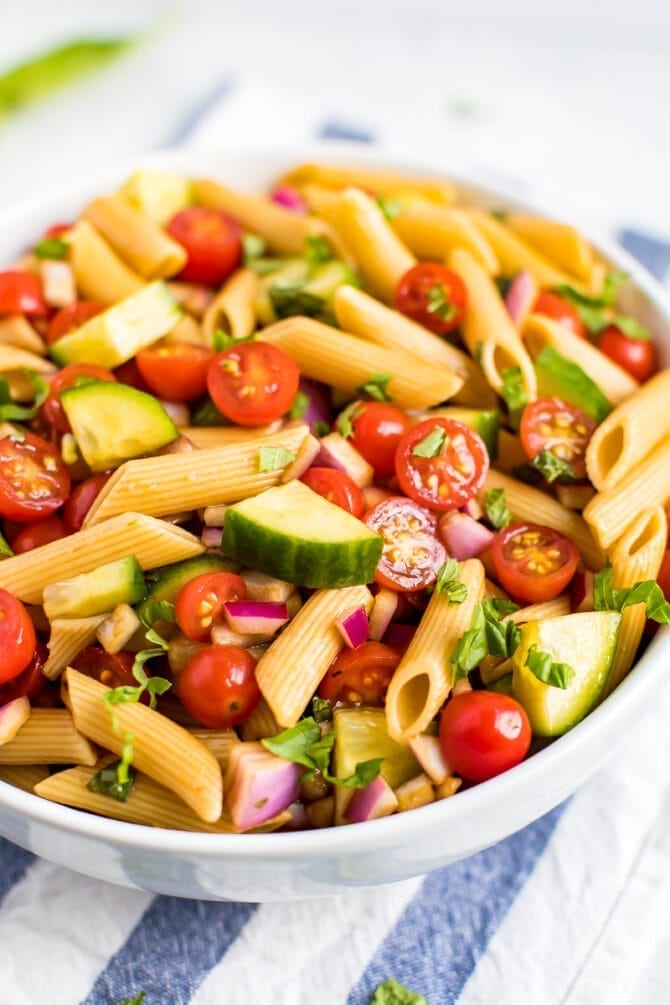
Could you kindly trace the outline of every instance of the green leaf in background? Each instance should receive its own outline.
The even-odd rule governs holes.
[[[403,985],[393,979],[389,979],[381,984],[377,987],[371,1000],[369,1005],[428,1005],[427,1000],[423,995],[412,991]]]

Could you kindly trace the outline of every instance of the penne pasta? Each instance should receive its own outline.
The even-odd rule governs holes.
[[[260,701],[256,708],[249,718],[242,724],[241,731],[243,741],[254,741],[277,735],[283,729],[278,724],[264,697],[261,697]]]
[[[488,241],[463,209],[452,207],[444,208],[419,206],[404,209],[392,219],[391,224],[394,230],[409,249],[417,258],[435,261],[445,260],[452,248],[459,247],[469,252],[489,275],[497,275],[501,272],[498,260]]]
[[[158,342],[153,343],[152,348],[159,349],[163,346],[178,344],[187,344],[201,346],[205,344],[204,333],[202,327],[192,315],[184,314],[171,330]]]
[[[379,194],[391,196],[401,191],[411,191],[422,195],[427,199],[437,204],[449,205],[455,201],[457,194],[456,186],[444,178],[435,179],[424,176],[364,167],[359,165],[350,167],[329,165],[318,163],[304,163],[297,166],[282,177],[281,183],[300,188],[305,185],[312,184],[337,190],[353,186]]]
[[[417,630],[391,679],[386,698],[386,720],[390,736],[399,743],[406,743],[413,737],[424,731],[439,711],[453,685],[453,668],[450,659],[461,637],[470,627],[476,606],[484,596],[485,588],[484,568],[477,559],[469,559],[460,565],[460,580],[468,594],[461,604],[452,604],[448,594],[434,591]]]
[[[0,746],[0,764],[30,765],[65,764],[79,764],[90,765],[95,764],[97,757],[96,751],[87,738],[78,730],[71,714],[67,709],[33,708],[28,718],[11,741]]]
[[[550,288],[570,282],[570,277],[560,270],[507,227],[488,212],[478,209],[465,210],[473,222],[487,240],[498,259],[502,275],[510,277],[523,270],[529,271],[541,288]]]
[[[11,314],[0,318],[0,344],[13,346],[38,356],[46,356],[46,346],[45,342],[25,317],[19,314]]]
[[[319,590],[314,593],[259,661],[256,670],[257,683],[277,723],[285,728],[296,724],[333,660],[343,645],[343,639],[335,625],[336,619],[362,606],[368,613],[372,605],[372,597],[367,587],[362,585],[333,590]]]
[[[68,667],[63,677],[68,702],[76,728],[94,742],[121,757],[127,733],[133,736],[133,763],[137,769],[179,796],[201,819],[211,823],[219,819],[222,813],[222,777],[220,767],[213,753],[185,729],[149,707],[138,703],[107,706],[104,699],[110,689],[89,677]]]
[[[205,343],[213,346],[214,331],[221,329],[236,339],[246,338],[254,332],[257,322],[255,300],[259,287],[259,277],[250,269],[241,269],[233,274],[218,293],[204,314],[202,323]]]
[[[185,249],[175,241],[159,226],[135,208],[120,194],[96,198],[84,208],[82,216],[89,221],[128,265],[146,280],[171,277],[180,271],[186,263],[187,257]]]
[[[506,429],[500,428],[498,436],[498,452],[495,462],[496,467],[505,473],[513,475],[516,469],[523,465],[527,464],[528,460],[521,443],[520,437]]]
[[[143,279],[123,262],[89,221],[81,219],[71,231],[68,239],[70,244],[70,260],[74,273],[78,289],[85,298],[107,305],[111,305],[137,292],[145,285]]]
[[[264,425],[250,428],[234,426],[190,427],[184,427],[180,431],[194,446],[203,449],[239,443],[252,442],[257,439],[277,432],[281,426],[281,422],[275,422]]]
[[[105,620],[106,614],[101,614],[90,617],[82,618],[55,619],[51,622],[50,635],[48,644],[49,656],[43,668],[44,675],[51,680],[56,679],[81,650],[92,644],[96,637],[98,626]]]
[[[526,606],[506,616],[501,620],[510,620],[517,624],[523,624],[532,621],[539,621],[566,615],[571,612],[570,599],[566,594],[562,594],[550,600]]]
[[[36,785],[51,774],[48,766],[44,765],[8,765],[0,765],[0,780],[28,792],[33,792]]]
[[[205,745],[214,755],[223,773],[225,773],[230,753],[231,746],[241,742],[234,729],[217,729],[191,728],[187,731],[197,740]]]
[[[504,222],[506,226],[549,261],[586,283],[590,282],[594,267],[594,256],[592,247],[582,236],[576,228],[545,217],[507,211]]]
[[[33,401],[35,394],[34,383],[26,371],[30,371],[42,376],[49,376],[57,371],[55,365],[43,357],[16,345],[0,343],[0,375],[7,383],[12,399],[18,401]]]

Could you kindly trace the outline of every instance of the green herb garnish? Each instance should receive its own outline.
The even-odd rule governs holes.
[[[10,547],[4,536],[0,532],[0,557],[13,557],[13,552]]]
[[[508,409],[511,424],[517,428],[521,412],[528,403],[528,394],[523,379],[523,375],[520,366],[513,366],[502,371],[502,384],[501,395]]]
[[[502,598],[491,598],[480,602],[475,609],[470,629],[461,637],[451,658],[456,681],[478,666],[488,654],[505,659],[512,655],[520,642],[520,630],[514,622],[500,620],[519,609],[517,605]]]
[[[443,428],[436,427],[415,445],[412,450],[412,456],[427,458],[437,457],[441,452],[446,439],[446,434]]]
[[[124,781],[120,776],[121,760],[105,766],[87,782],[87,790],[108,796],[120,802],[126,802],[132,791],[135,779],[135,775],[128,765],[123,773]]]
[[[609,325],[615,325],[630,338],[648,341],[652,337],[650,331],[641,323],[630,317],[616,313],[614,309],[620,286],[630,277],[626,272],[614,271],[606,275],[600,295],[587,295],[569,284],[563,284],[556,287],[556,292],[565,299],[572,303],[588,331],[592,334],[598,334]]]
[[[447,289],[443,283],[437,282],[427,291],[426,298],[426,308],[428,312],[435,315],[441,320],[447,323],[451,322],[457,315],[458,311],[454,304],[450,301]]]
[[[363,403],[357,400],[348,405],[340,414],[337,418],[335,425],[337,430],[342,437],[346,439],[352,438],[355,432],[353,426],[353,422],[363,407]]]
[[[303,417],[309,408],[310,402],[309,396],[304,392],[299,390],[288,413],[288,417],[292,420],[297,420]]]
[[[270,472],[286,468],[287,466],[295,461],[296,457],[295,453],[287,448],[279,447],[260,447],[258,450],[258,468],[259,472]]]
[[[297,724],[274,737],[260,740],[264,747],[276,756],[304,766],[307,770],[305,778],[312,777],[315,771],[319,771],[328,782],[343,787],[356,789],[362,788],[377,777],[380,771],[383,758],[377,758],[362,762],[356,765],[354,774],[346,778],[337,778],[329,774],[330,761],[336,733],[332,730],[322,736],[320,727],[313,717],[301,719]]]
[[[385,218],[389,222],[393,221],[403,210],[403,205],[397,200],[389,199],[379,193],[376,197],[376,202]]]
[[[544,479],[550,484],[559,479],[564,480],[575,481],[575,475],[573,466],[567,461],[559,457],[549,449],[543,449],[529,462],[532,467],[541,473]]]
[[[513,519],[512,514],[506,503],[505,490],[502,488],[494,488],[487,491],[485,494],[483,503],[486,516],[488,520],[495,529],[500,530],[507,526]]]
[[[323,298],[310,293],[302,289],[301,285],[277,282],[274,286],[269,287],[267,291],[278,319],[282,319],[297,315],[303,315],[321,320],[330,319],[330,314],[327,303]]]
[[[33,250],[33,255],[39,259],[60,260],[67,258],[69,250],[69,245],[64,241],[56,236],[49,238],[44,238],[36,244]]]
[[[144,1001],[146,996],[146,992],[142,990],[138,994],[138,995],[131,999],[126,999],[118,1003],[118,1005],[141,1005]]]
[[[327,722],[332,720],[332,703],[326,699],[322,699],[318,697],[314,697],[312,700],[312,716],[317,723]]]
[[[594,611],[617,611],[621,612],[628,607],[641,603],[646,604],[646,616],[650,619],[661,624],[670,624],[670,603],[666,601],[663,591],[657,582],[653,580],[641,581],[628,588],[614,588],[613,583],[613,568],[609,563],[605,568],[595,574],[593,587],[594,599]]]
[[[243,259],[244,265],[248,267],[263,256],[266,250],[266,243],[259,235],[249,232],[244,234],[242,239]]]
[[[312,425],[313,434],[320,438],[329,434],[331,430],[330,425],[324,420],[316,420]]]
[[[380,373],[373,373],[368,380],[357,388],[358,392],[366,395],[374,400],[382,402],[390,402],[393,400],[387,391],[388,384],[393,379],[391,375]]]
[[[427,999],[422,995],[411,990],[391,978],[378,986],[375,990],[373,996],[370,1001],[370,1005],[428,1005]]]
[[[33,404],[29,406],[19,405],[12,401],[8,381],[0,377],[0,421],[21,421],[33,419],[48,396],[49,388],[45,380],[32,370],[22,367],[22,372],[29,378],[33,386]]]
[[[560,662],[555,662],[550,654],[540,650],[536,645],[531,645],[526,656],[525,664],[538,680],[550,686],[565,690],[575,675],[573,668],[567,664]]]
[[[450,605],[462,603],[467,597],[467,587],[459,580],[460,572],[460,567],[458,562],[454,559],[450,557],[441,567],[438,572],[435,587],[435,591],[440,594],[446,594],[449,600]]]
[[[334,256],[330,244],[324,237],[317,235],[308,235],[305,239],[305,259],[310,266],[317,266],[332,260]]]

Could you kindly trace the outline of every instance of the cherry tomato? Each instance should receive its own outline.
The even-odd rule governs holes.
[[[87,514],[93,503],[104,486],[111,476],[110,474],[103,473],[92,476],[79,483],[73,490],[64,504],[62,514],[64,527],[67,534],[73,533],[81,529]]]
[[[15,554],[23,553],[66,536],[66,531],[62,520],[55,516],[50,516],[43,520],[23,525],[22,529],[11,539],[11,547]]]
[[[207,377],[207,387],[212,400],[221,413],[233,422],[245,426],[253,426],[265,424],[281,417],[291,406],[298,390],[300,376],[298,368],[289,355],[276,346],[267,343],[251,341],[232,347],[218,354],[210,364]]]
[[[166,228],[171,237],[184,247],[187,253],[187,262],[178,277],[181,281],[218,286],[240,265],[242,250],[242,228],[237,221],[223,212],[201,207],[192,207],[180,211],[169,221]]]
[[[533,312],[546,316],[558,322],[568,328],[577,335],[581,337],[585,336],[585,326],[576,308],[572,303],[555,292],[549,291],[541,291],[536,299],[533,308]]]
[[[138,682],[132,672],[135,657],[132,652],[122,650],[115,654],[108,653],[99,645],[84,648],[70,664],[78,671],[90,677],[111,688],[122,686],[137,686]],[[145,664],[144,671],[150,676],[149,671]]]
[[[657,580],[665,596],[666,600],[670,600],[670,549],[665,551],[665,552],[657,578]]]
[[[351,443],[373,468],[376,478],[387,478],[393,475],[396,450],[401,437],[412,427],[412,420],[402,409],[390,403],[378,402],[361,402],[354,411],[352,421],[353,435]]]
[[[75,363],[64,367],[51,381],[49,393],[42,407],[41,415],[55,433],[64,434],[72,430],[59,398],[60,392],[74,386],[80,378],[115,382],[116,378],[111,371],[95,364],[85,363]]]
[[[33,655],[25,669],[10,680],[0,686],[0,706],[17,698],[25,696],[32,702],[42,691],[48,682],[43,673],[43,668],[48,658],[49,653],[45,644],[38,639]]]
[[[214,351],[203,347],[184,344],[175,344],[157,348],[140,350],[135,357],[141,376],[152,393],[162,398],[175,401],[192,401],[204,394],[207,387],[207,375],[209,366],[215,356]]]
[[[445,758],[454,772],[471,782],[485,781],[513,767],[522,761],[527,753],[531,742],[531,728],[524,708],[513,698],[503,694],[479,690],[467,692],[451,698],[446,705],[440,718],[439,737]]]
[[[24,605],[10,593],[0,587],[0,652],[2,656],[0,663],[0,684],[13,679],[26,669],[33,657],[37,642],[34,626]]]
[[[247,720],[257,706],[261,696],[255,675],[256,663],[253,657],[247,650],[235,645],[210,646],[195,653],[178,676],[176,687],[177,695],[190,714],[207,728],[230,728]]]
[[[396,473],[401,489],[414,500],[432,509],[443,511],[461,507],[470,499],[474,497],[485,481],[489,466],[489,459],[485,444],[478,434],[461,423],[451,419],[435,418],[420,423],[402,437],[397,449],[395,463]]]
[[[70,474],[56,447],[37,435],[26,433],[21,440],[7,436],[0,439],[0,516],[23,523],[30,522],[50,516],[63,504],[70,491]]]
[[[49,322],[46,335],[47,342],[51,344],[79,327],[91,318],[105,310],[104,305],[93,301],[83,301],[76,302],[60,309],[54,315]]]
[[[654,344],[649,340],[630,338],[615,325],[610,325],[602,332],[598,344],[600,350],[637,380],[642,383],[647,380],[657,371],[657,358]]]
[[[195,577],[182,587],[175,600],[175,615],[178,624],[184,634],[195,641],[206,642],[210,640],[211,629],[214,625],[223,622],[223,605],[230,600],[245,600],[247,592],[246,584],[238,575],[222,572],[220,573],[206,573]]]
[[[401,278],[396,291],[395,303],[397,310],[439,335],[445,335],[458,327],[463,319],[467,303],[467,289],[461,278],[441,263],[421,262],[408,270]]]
[[[374,578],[380,585],[406,592],[419,590],[435,582],[438,570],[446,560],[446,552],[440,541],[435,537],[436,521],[434,514],[411,500],[401,496],[386,498],[378,504],[365,516],[365,524],[383,536],[384,545],[382,555]]]
[[[346,648],[339,653],[329,668],[319,687],[319,697],[333,703],[342,702],[380,706],[384,704],[386,694],[391,678],[402,656],[399,651],[379,642],[366,641],[354,649]]]
[[[586,449],[596,426],[595,421],[575,406],[565,402],[558,398],[539,398],[524,408],[520,425],[520,433],[523,450],[528,458],[532,460],[541,450],[548,450],[560,459],[569,463],[576,479],[586,478],[586,465],[585,461]]]
[[[38,278],[31,273],[18,270],[0,271],[0,314],[6,314],[19,313],[36,317],[44,317],[49,312],[43,299],[42,286]]]
[[[510,524],[496,534],[491,547],[491,554],[497,579],[502,587],[517,600],[530,604],[553,599],[565,589],[575,573],[579,557],[577,549],[573,542],[558,532],[548,527],[529,523],[516,522]]]
[[[49,226],[44,232],[43,236],[45,239],[50,238],[59,238],[74,226],[72,223],[66,223],[58,222]]]
[[[346,473],[332,468],[322,467],[312,467],[306,471],[300,480],[318,494],[357,517],[361,517],[364,510],[364,504],[363,495],[360,489]]]

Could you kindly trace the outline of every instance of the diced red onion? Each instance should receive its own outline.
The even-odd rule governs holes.
[[[462,508],[462,512],[476,520],[480,520],[484,514],[483,508],[478,501],[476,497],[472,497]]]
[[[274,190],[271,197],[272,201],[296,213],[306,213],[308,208],[305,202],[300,195],[292,186],[286,185],[281,185]]]
[[[310,829],[311,825],[304,805],[302,802],[297,801],[292,803],[288,806],[287,810],[291,817],[281,829],[287,831]]]
[[[301,420],[309,424],[313,434],[317,435],[315,428],[315,423],[326,423],[330,429],[333,418],[329,389],[323,384],[304,378],[300,378],[299,391],[306,395],[309,403],[305,412],[300,416]]]
[[[298,797],[300,776],[303,770],[301,766],[279,758],[264,749],[260,743],[242,743],[234,745],[231,749],[226,778],[225,806],[235,826],[240,830],[248,830],[259,826],[289,807]]]
[[[385,588],[380,588],[375,597],[369,619],[369,637],[374,641],[380,641],[386,632],[396,612],[398,605],[398,595],[395,591]]]
[[[25,695],[8,702],[0,707],[0,744],[6,743],[12,740],[16,735],[20,728],[30,716],[31,709],[29,700]]]
[[[342,636],[347,646],[353,649],[356,648],[368,639],[369,635],[369,624],[367,614],[364,607],[360,606],[353,611],[336,620],[335,625]]]
[[[420,734],[410,739],[409,744],[411,750],[426,775],[436,784],[442,784],[452,772],[444,756],[440,742],[437,737]]]
[[[222,539],[222,528],[205,526],[203,529],[201,536],[201,541],[206,548],[220,548]]]
[[[261,634],[255,633],[242,633],[233,631],[227,624],[215,624],[211,630],[211,640],[214,645],[235,645],[248,649],[272,641],[275,631]]]
[[[389,625],[388,629],[381,640],[384,644],[403,651],[407,649],[417,630],[417,626],[403,623],[394,622]]]
[[[578,571],[573,580],[570,595],[570,605],[572,613],[583,612],[589,612],[594,610],[594,574],[589,571]]]
[[[224,604],[223,611],[228,625],[234,632],[259,635],[273,633],[289,621],[287,606],[286,603],[265,602],[242,600],[240,601],[230,601]]]
[[[188,407],[182,402],[159,399],[160,403],[175,425],[179,427],[188,427],[190,423],[190,413]],[[195,449],[194,445],[190,443],[190,449]]]
[[[330,433],[321,440],[321,449],[316,461],[317,466],[328,467],[345,472],[360,488],[370,486],[373,480],[374,472],[372,467],[348,441],[338,433]]]
[[[450,555],[460,561],[475,557],[490,546],[495,536],[493,532],[464,513],[456,512],[446,514],[439,519],[439,530]]]
[[[516,327],[521,328],[532,308],[538,295],[537,283],[531,273],[526,270],[522,270],[515,276],[508,289],[504,299],[509,314]]]
[[[345,818],[354,823],[358,823],[383,817],[391,814],[398,808],[398,800],[393,790],[380,774],[375,779],[363,788],[355,791],[349,802],[344,814]]]

